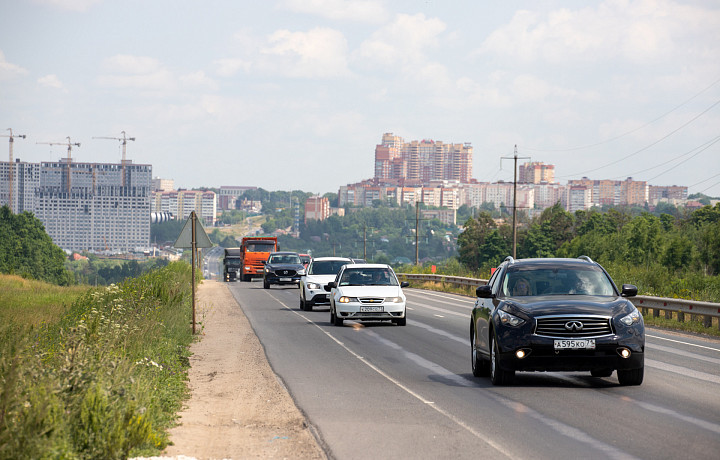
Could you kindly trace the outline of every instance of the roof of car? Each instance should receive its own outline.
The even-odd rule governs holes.
[[[506,258],[504,262],[509,262],[510,265],[582,265],[586,266],[591,265],[598,265],[587,256],[582,256],[578,258],[538,258],[514,259],[511,257]]]
[[[328,256],[326,257],[319,257],[313,258],[313,261],[329,261],[327,260],[334,261],[353,261],[349,258],[341,257],[336,257]]]
[[[280,251],[278,252],[274,252],[270,253],[271,257],[273,255],[288,255],[292,254],[295,255],[299,255],[295,252],[289,251]]]
[[[354,269],[357,268],[391,268],[389,265],[385,264],[370,264],[366,263],[364,264],[354,264],[347,266]]]

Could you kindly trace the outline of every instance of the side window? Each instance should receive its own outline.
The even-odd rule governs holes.
[[[501,279],[500,274],[504,271],[504,267],[500,266],[495,271],[488,282],[489,285],[491,285],[492,292],[497,295],[499,285],[498,280]]]

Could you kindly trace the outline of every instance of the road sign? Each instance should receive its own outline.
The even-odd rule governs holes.
[[[213,247],[213,243],[210,240],[206,232],[200,223],[201,222],[195,222],[195,234],[193,239],[192,230],[193,227],[192,222],[193,218],[197,220],[194,211],[186,222],[179,236],[173,246],[177,248],[193,248],[192,242],[195,241],[195,248],[208,248]]]

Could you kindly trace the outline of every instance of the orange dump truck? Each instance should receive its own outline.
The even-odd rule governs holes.
[[[271,252],[279,251],[279,249],[276,237],[243,237],[241,245],[242,269],[240,279],[242,281],[250,281],[254,277],[258,278],[263,277],[264,267],[264,263],[268,258]]]

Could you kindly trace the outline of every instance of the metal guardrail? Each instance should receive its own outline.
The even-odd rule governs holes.
[[[638,295],[632,298],[633,303],[646,315],[652,309],[652,317],[659,317],[662,311],[666,319],[670,319],[673,313],[677,313],[678,321],[683,322],[686,314],[696,317],[701,316],[705,327],[712,328],[712,318],[718,318],[718,329],[720,329],[720,303],[715,303],[680,299]],[[426,274],[415,274],[397,273],[402,280],[412,281],[445,283],[457,286],[475,287],[486,284],[488,280],[453,276]]]

